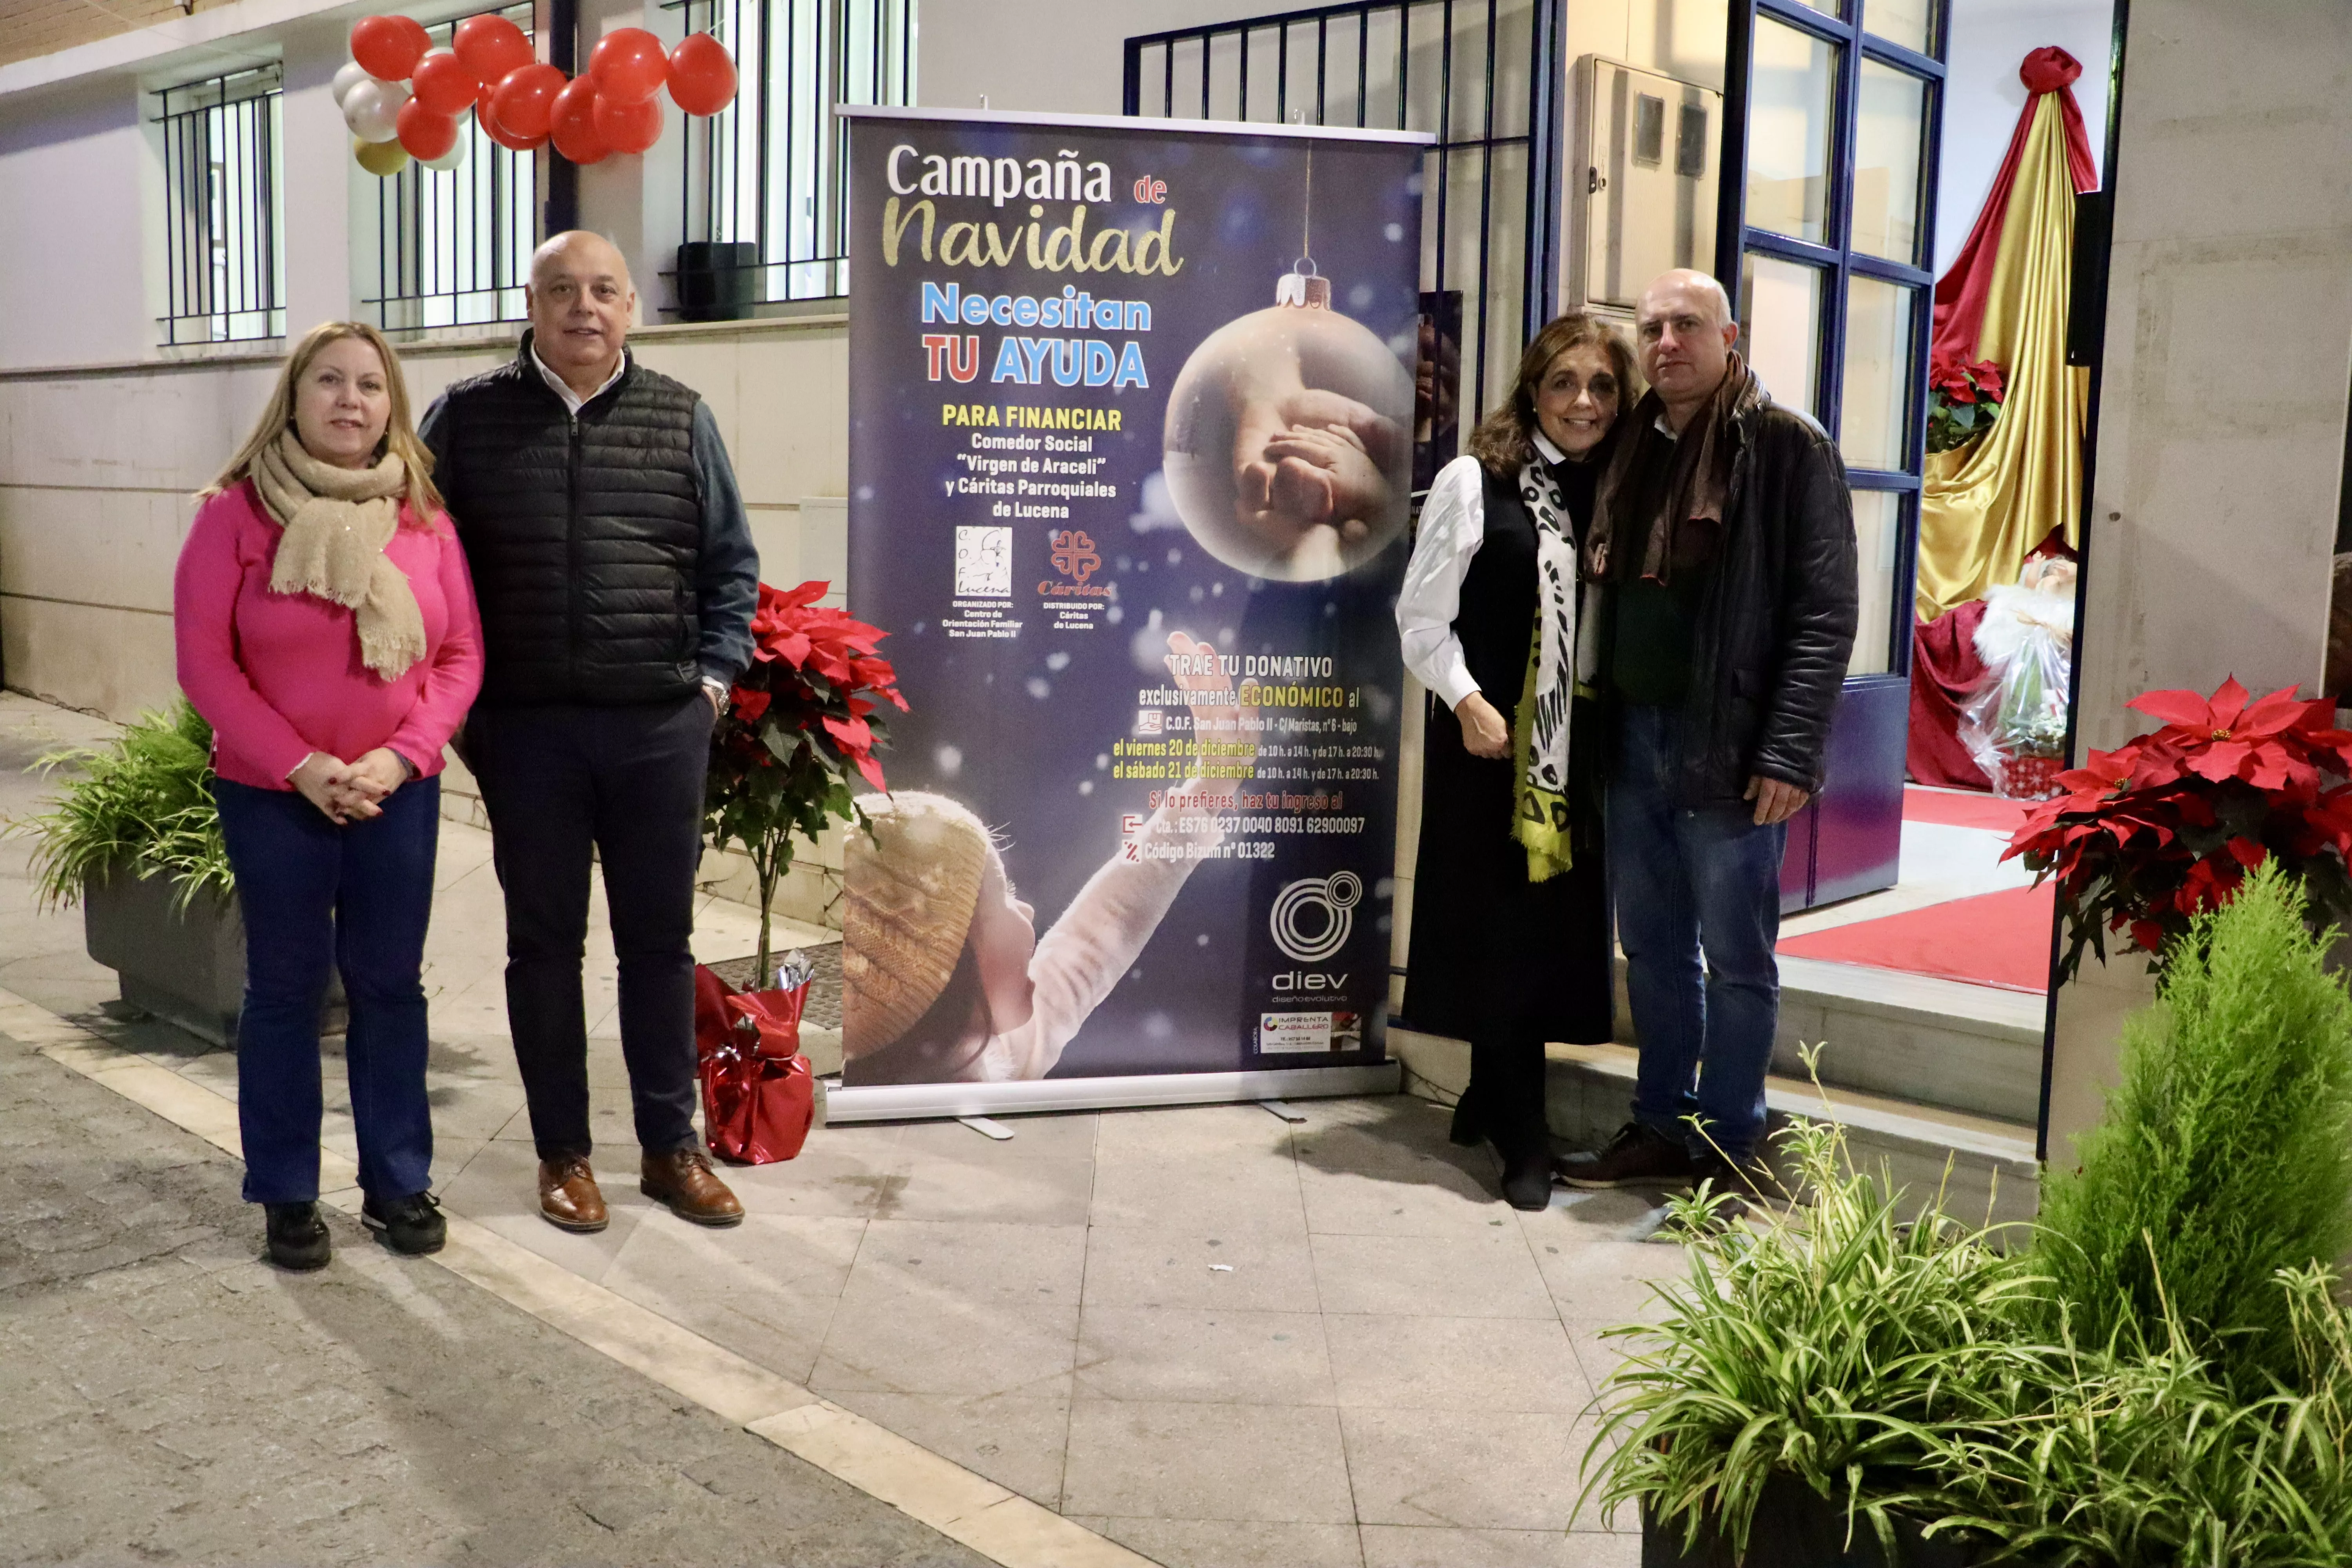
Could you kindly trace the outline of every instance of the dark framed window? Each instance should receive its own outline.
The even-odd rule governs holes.
[[[270,65],[177,85],[156,95],[164,179],[165,311],[159,323],[168,345],[271,339],[284,336],[282,173],[282,85],[280,67]]]
[[[831,110],[835,103],[907,107],[916,99],[916,0],[683,0],[687,29],[709,32],[735,57],[740,84],[736,100],[717,116],[689,120],[685,139],[685,245],[719,247],[699,252],[695,270],[718,280],[716,290],[744,306],[847,295],[846,128]]]
[[[459,142],[466,154],[455,169],[432,170],[412,160],[396,174],[377,181],[378,289],[363,302],[373,309],[378,324],[392,331],[524,319],[530,258],[539,241],[538,156],[500,147],[483,132],[474,113],[460,120]],[[533,29],[533,5],[524,3],[481,13],[504,16],[530,36]],[[427,29],[435,47],[446,47],[461,16]]]
[[[1562,69],[1559,0],[1389,0],[1324,6],[1129,38],[1126,45],[1124,109],[1128,115],[1425,131],[1439,137],[1425,157],[1422,250],[1424,347],[1439,382],[1417,480],[1454,453],[1453,432],[1472,426],[1509,388],[1524,342],[1552,312],[1556,288]]]
[[[1932,300],[1931,256],[1947,0],[1751,0],[1742,114],[1727,119],[1746,128],[1742,181],[1725,196],[1738,207],[1737,289],[1742,351],[1779,401],[1810,411],[1836,440],[1848,468],[1860,549],[1863,616],[1849,675],[1907,675],[1913,619],[1910,596],[1924,461],[1925,404]]]

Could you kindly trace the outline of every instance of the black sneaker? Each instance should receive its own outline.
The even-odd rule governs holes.
[[[313,1201],[265,1204],[267,1257],[275,1265],[292,1271],[310,1271],[326,1266],[331,1256],[331,1236]]]
[[[426,1191],[381,1203],[371,1195],[363,1201],[362,1223],[398,1253],[414,1257],[440,1251],[446,1239],[446,1225],[436,1200]]]
[[[1697,1179],[1710,1184],[1710,1193],[1729,1194],[1749,1209],[1758,1211],[1787,1207],[1793,1196],[1764,1161],[1754,1155],[1729,1156],[1712,1151],[1697,1163]]]
[[[1687,1185],[1696,1173],[1696,1164],[1682,1144],[1637,1121],[1628,1121],[1601,1151],[1574,1152],[1560,1159],[1555,1167],[1560,1179],[1571,1186],[1591,1190],[1651,1186],[1678,1188]]]

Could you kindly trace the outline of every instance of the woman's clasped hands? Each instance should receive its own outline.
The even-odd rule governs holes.
[[[389,747],[379,747],[347,763],[327,752],[312,752],[289,774],[289,781],[309,801],[337,825],[367,820],[381,815],[381,803],[406,782],[410,775],[407,763]]]

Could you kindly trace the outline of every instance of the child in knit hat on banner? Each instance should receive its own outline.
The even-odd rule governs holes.
[[[1213,847],[1223,838],[1211,817],[1231,803],[1239,781],[1194,779],[1171,793],[1195,802],[1181,813],[1163,805],[1134,837],[1142,852],[1130,860],[1123,852],[1097,869],[1042,941],[1036,936],[1034,910],[1017,898],[994,836],[971,809],[946,795],[909,790],[859,799],[872,830],[847,835],[843,957],[845,1081],[852,1085],[1040,1079],[1055,1067],[1064,1047],[1141,952],[1197,863],[1183,846]],[[1229,678],[1195,672],[1217,668],[1213,647],[1179,631],[1169,637],[1171,679],[1189,693],[1229,690]],[[1241,735],[1238,710],[1222,703],[1193,706],[1194,733],[1204,740]],[[1154,858],[1154,846],[1176,847],[1177,853]]]

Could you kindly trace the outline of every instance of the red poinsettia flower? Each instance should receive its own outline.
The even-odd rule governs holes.
[[[2195,916],[2233,897],[2247,870],[2275,858],[2304,883],[2315,921],[2343,921],[2352,910],[2352,734],[2333,729],[2333,706],[2283,689],[2256,698],[2232,678],[2209,697],[2189,690],[2148,691],[2128,706],[2160,721],[2158,728],[2058,776],[2063,794],[2034,807],[2014,834],[2009,852],[2058,886],[2071,936],[2064,967],[2071,973],[2086,945],[2101,952],[2102,931],[2128,932],[2129,943],[2161,957]]]
[[[772,700],[772,694],[764,689],[750,689],[738,685],[730,693],[730,710],[734,717],[748,724],[756,723],[765,712]]]

